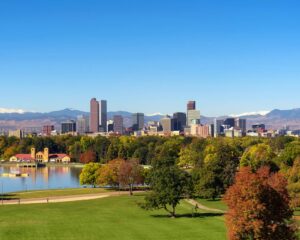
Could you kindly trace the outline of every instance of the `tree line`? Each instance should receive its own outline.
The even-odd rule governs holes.
[[[145,197],[145,201],[141,206],[146,209],[165,209],[172,217],[176,217],[176,207],[182,199],[197,197],[215,199],[223,197],[229,207],[226,219],[229,231],[230,239],[295,239],[295,229],[292,224],[291,219],[293,213],[292,207],[300,207],[300,142],[298,138],[288,137],[266,138],[255,138],[251,137],[239,138],[212,138],[204,139],[180,136],[167,138],[155,137],[141,137],[137,138],[126,136],[106,138],[102,137],[90,138],[85,136],[80,137],[60,136],[47,138],[28,138],[20,140],[14,138],[0,137],[0,153],[4,159],[17,152],[28,153],[33,145],[39,150],[48,147],[51,152],[65,152],[69,154],[74,162],[88,163],[84,168],[81,175],[81,183],[102,186],[109,186],[114,188],[127,187],[132,195],[133,186],[144,184],[152,189]],[[148,168],[141,167],[148,164]]]

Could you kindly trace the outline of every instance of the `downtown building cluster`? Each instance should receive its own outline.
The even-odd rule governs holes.
[[[145,121],[146,117],[143,113],[133,113],[129,122],[126,116],[126,128],[124,122],[124,117],[121,115],[115,115],[108,118],[108,107],[106,100],[98,100],[93,97],[90,101],[90,109],[89,114],[77,116],[77,119],[72,119],[62,122],[58,131],[54,125],[44,125],[39,133],[27,133],[22,129],[8,131],[8,136],[13,136],[18,138],[22,138],[28,135],[48,136],[63,135],[85,135],[93,137],[100,135],[105,136],[118,135],[151,136],[174,136],[178,135],[187,136],[192,136],[204,138],[222,136],[231,138],[248,136],[259,137],[274,137],[280,135],[299,136],[300,132],[289,131],[288,127],[278,130],[267,130],[265,124],[257,124],[247,127],[247,120],[244,118],[216,118],[211,124],[202,124],[200,111],[196,107],[196,101],[188,101],[184,112],[176,112],[171,115],[166,115],[157,121]]]

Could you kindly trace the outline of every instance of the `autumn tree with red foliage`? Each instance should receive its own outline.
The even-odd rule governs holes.
[[[226,222],[228,229],[228,235],[230,240],[244,240],[248,239],[263,240],[292,240],[297,239],[296,234],[296,230],[292,221],[293,212],[290,206],[290,198],[286,187],[287,183],[286,179],[279,173],[271,173],[268,167],[263,167],[253,173],[249,167],[244,167],[236,174],[235,184],[228,189],[225,195],[224,199],[227,204],[229,209],[226,215]]]
[[[80,162],[85,164],[88,163],[92,162],[96,162],[96,153],[92,150],[87,150],[87,151],[81,154],[80,158]]]
[[[138,163],[140,162],[136,159],[129,159],[131,160],[123,161],[121,164],[119,170],[119,177],[118,175],[120,185],[123,186],[129,186],[130,194],[131,195],[133,195],[133,187],[135,184],[139,184],[143,183],[143,167]]]

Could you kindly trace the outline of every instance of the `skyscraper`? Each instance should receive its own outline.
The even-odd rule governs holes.
[[[227,127],[227,128],[231,128],[235,126],[235,119],[233,118],[228,118],[224,120],[224,125],[228,126]]]
[[[142,130],[144,127],[144,113],[136,113],[132,114],[132,127],[133,131],[135,131]]]
[[[61,125],[61,132],[62,134],[69,133],[75,133],[76,131],[76,122],[73,120],[69,120],[71,121],[62,122]]]
[[[163,130],[163,132],[166,134],[170,134],[171,132],[172,130],[173,132],[173,119],[169,116],[168,115],[164,117],[160,120]]]
[[[200,111],[196,110],[196,102],[194,101],[189,101],[187,104],[187,117],[186,126],[189,127],[193,124],[200,124]]]
[[[80,135],[82,135],[89,132],[89,118],[90,117],[81,115],[77,117],[76,127],[77,129],[77,133]]]
[[[106,100],[102,100],[99,102],[100,108],[100,131],[103,132],[107,132],[107,102]]]
[[[245,135],[247,131],[247,126],[246,126],[247,124],[246,119],[236,118],[235,121],[235,128],[237,128],[241,130],[243,132],[241,133]]]
[[[181,112],[177,112],[173,114],[174,126],[174,130],[177,131],[183,131],[185,126],[186,126],[186,114]]]
[[[200,124],[200,111],[196,110],[188,110],[187,115],[187,126],[189,126],[189,127],[193,124]]]
[[[114,132],[118,134],[123,134],[124,132],[123,121],[123,117],[120,115],[115,115],[113,118],[113,123],[114,121],[113,128]]]
[[[196,110],[196,102],[194,101],[189,101],[187,104],[187,111],[192,110]]]
[[[94,133],[99,131],[99,102],[95,99],[97,98],[92,98],[90,102],[90,131]]]
[[[55,129],[54,125],[44,125],[43,128],[42,132],[44,136],[51,136],[51,132],[54,131],[54,127]]]
[[[217,137],[224,133],[224,127],[223,129],[224,120],[220,120],[216,119],[214,121],[214,137]]]

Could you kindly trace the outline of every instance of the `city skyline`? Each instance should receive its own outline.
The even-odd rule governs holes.
[[[185,109],[184,103],[191,99],[196,100],[202,113],[207,116],[225,115],[275,109],[290,109],[299,107],[300,97],[298,93],[300,73],[298,67],[300,63],[299,30],[300,17],[298,11],[300,5],[298,1],[281,2],[277,1],[232,1],[228,3],[221,1],[156,1],[147,2],[133,1],[99,2],[91,0],[87,2],[62,0],[59,4],[54,1],[39,2],[35,1],[24,2],[12,1],[0,3],[1,14],[0,63],[0,78],[1,84],[0,107],[23,109],[30,111],[47,112],[68,107],[88,111],[89,107],[87,103],[91,96],[109,100],[109,111],[122,110],[132,112],[144,112],[148,114],[159,112],[167,114]],[[50,93],[45,95],[45,88]]]

